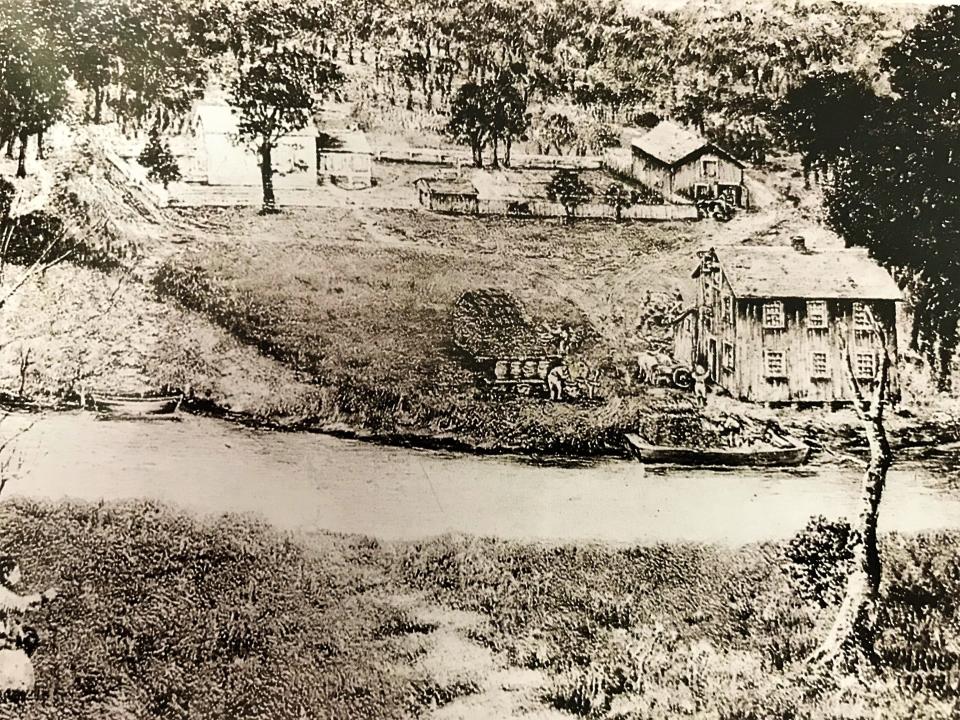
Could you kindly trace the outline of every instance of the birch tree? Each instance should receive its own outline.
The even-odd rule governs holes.
[[[864,429],[870,455],[861,483],[859,515],[851,534],[852,569],[847,577],[843,600],[828,634],[808,659],[810,667],[851,669],[864,662],[872,662],[875,656],[874,649],[881,570],[877,533],[879,511],[888,471],[893,458],[883,421],[883,414],[888,393],[891,362],[887,344],[887,335],[867,308],[871,327],[881,346],[878,365],[869,394],[857,379],[849,349],[844,343],[847,376],[855,401],[855,408]]]

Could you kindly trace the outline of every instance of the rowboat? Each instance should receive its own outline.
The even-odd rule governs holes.
[[[808,446],[795,438],[785,437],[781,439],[785,447],[776,447],[769,445],[722,448],[701,448],[678,446],[660,446],[647,443],[637,434],[627,433],[625,437],[629,448],[638,460],[645,463],[705,466],[798,466],[807,460],[810,450]]]
[[[177,414],[182,398],[182,394],[170,395],[144,395],[92,392],[89,396],[93,408],[103,417],[158,419],[179,419]]]

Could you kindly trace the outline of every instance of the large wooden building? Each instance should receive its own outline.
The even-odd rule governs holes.
[[[801,239],[795,238],[791,247],[732,246],[706,251],[693,275],[697,282],[696,311],[686,316],[676,346],[692,353],[691,362],[706,367],[712,381],[738,399],[768,403],[843,402],[852,400],[845,352],[847,347],[857,379],[868,386],[874,378],[883,352],[873,321],[882,328],[891,360],[890,395],[898,396],[896,306],[902,295],[892,277],[861,250],[849,249],[809,252]]]
[[[744,184],[743,164],[721,148],[669,121],[663,121],[647,132],[631,141],[631,176],[667,197],[681,195],[694,200],[723,197],[738,207],[747,207],[749,203],[748,193]]]

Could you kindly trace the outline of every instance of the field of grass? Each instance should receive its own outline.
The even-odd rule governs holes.
[[[647,309],[648,293],[671,293],[692,263],[706,224],[619,225],[591,221],[568,227],[561,222],[528,222],[506,219],[448,218],[418,212],[298,209],[277,218],[262,218],[249,211],[228,210],[204,215],[204,222],[221,226],[220,232],[200,235],[181,253],[166,260],[155,281],[160,293],[210,318],[240,340],[295,369],[318,387],[309,419],[321,427],[350,427],[382,435],[442,437],[480,448],[595,453],[618,441],[623,428],[634,427],[656,405],[674,401],[645,393],[630,382],[634,356],[647,345],[637,327]],[[600,404],[553,403],[540,399],[484,398],[477,391],[477,378],[453,345],[452,309],[461,293],[482,288],[506,289],[523,304],[532,324],[569,322],[594,339],[579,350],[578,357],[603,370]]]
[[[37,677],[36,696],[24,707],[0,707],[0,717],[7,718],[289,718],[401,718],[415,715],[428,698],[455,696],[457,689],[439,685],[415,663],[423,653],[422,628],[412,624],[406,610],[382,590],[383,575],[372,563],[356,559],[363,542],[326,537],[314,538],[309,547],[254,520],[234,516],[200,521],[147,501],[113,505],[51,504],[17,500],[0,505],[6,550],[20,559],[27,588],[59,587],[58,601],[30,615],[29,621],[41,632],[42,644],[34,658]]]
[[[520,666],[544,670],[550,679],[541,700],[576,716],[617,720],[682,717],[739,720],[770,718],[949,718],[960,694],[960,628],[956,598],[960,572],[955,550],[960,539],[956,533],[922,537],[886,537],[883,543],[884,577],[876,670],[839,684],[804,668],[804,660],[824,634],[837,609],[837,595],[811,592],[817,575],[830,573],[823,556],[812,553],[809,532],[785,546],[753,546],[736,550],[684,545],[617,548],[594,546],[543,547],[467,538],[402,546],[390,565],[405,583],[431,593],[440,602],[488,616],[489,625],[474,637]]]
[[[20,558],[28,588],[60,587],[62,596],[30,617],[43,638],[35,660],[38,682],[35,696],[23,707],[0,706],[2,718],[401,718],[422,716],[431,708],[467,700],[483,702],[484,677],[463,671],[480,652],[494,658],[489,669],[534,673],[542,681],[528,693],[527,702],[580,717],[629,719],[686,717],[740,720],[767,718],[948,718],[960,684],[957,535],[883,538],[884,578],[878,670],[840,688],[804,671],[802,663],[835,612],[835,596],[812,591],[810,542],[731,549],[689,545],[617,548],[588,545],[532,545],[468,537],[444,537],[413,543],[384,543],[360,537],[290,537],[241,516],[197,520],[164,506],[140,502],[102,506],[13,500],[1,505],[6,550]],[[444,629],[445,618],[479,617],[456,643]]]

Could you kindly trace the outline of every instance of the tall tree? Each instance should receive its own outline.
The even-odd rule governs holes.
[[[29,136],[42,133],[59,118],[67,102],[66,80],[68,73],[62,49],[52,32],[39,21],[39,17],[32,5],[27,4],[14,14],[0,16],[0,110],[4,132],[9,143],[15,136],[20,143],[17,177],[26,177],[26,149]]]
[[[857,379],[849,349],[845,347],[846,375],[855,399],[855,408],[863,425],[870,453],[870,459],[861,483],[861,503],[857,522],[851,533],[852,566],[847,578],[842,602],[828,634],[808,660],[809,664],[839,670],[853,670],[865,663],[871,663],[875,660],[876,620],[882,569],[877,536],[879,511],[888,471],[893,458],[884,426],[883,413],[889,386],[890,357],[888,349],[888,338],[871,314],[870,320],[880,348],[876,375],[872,380],[872,390],[865,389]]]
[[[960,7],[936,7],[899,42],[889,47],[881,60],[895,96],[878,99],[855,133],[849,147],[838,155],[835,181],[825,192],[829,222],[852,244],[867,247],[881,262],[893,269],[903,285],[910,289],[914,312],[911,344],[926,355],[943,389],[949,387],[951,363],[958,343],[958,321],[960,317],[960,174],[957,129],[960,124]]]
[[[253,144],[259,157],[263,192],[262,213],[277,213],[273,184],[273,166],[272,153],[283,136],[305,127],[311,121],[319,98],[333,90],[341,84],[343,77],[336,66],[308,51],[294,47],[284,47],[276,50],[267,50],[242,69],[230,87],[229,103],[239,111],[238,129],[241,141]]]
[[[530,124],[530,115],[527,111],[527,102],[516,86],[512,74],[504,72],[492,81],[485,84],[484,88],[488,110],[485,115],[489,128],[489,135],[493,144],[493,166],[497,167],[499,163],[499,147],[504,147],[504,164],[510,167],[512,143],[523,136]]]
[[[451,104],[451,116],[446,126],[447,133],[456,141],[470,146],[474,166],[479,168],[483,166],[483,151],[489,139],[489,131],[487,98],[481,86],[471,81],[460,86]]]
[[[774,109],[774,125],[786,146],[801,153],[806,183],[809,187],[809,176],[811,169],[823,170],[834,165],[839,156],[849,152],[858,135],[865,115],[871,115],[878,99],[864,79],[852,72],[838,72],[832,69],[810,74],[801,84],[787,93]]]

